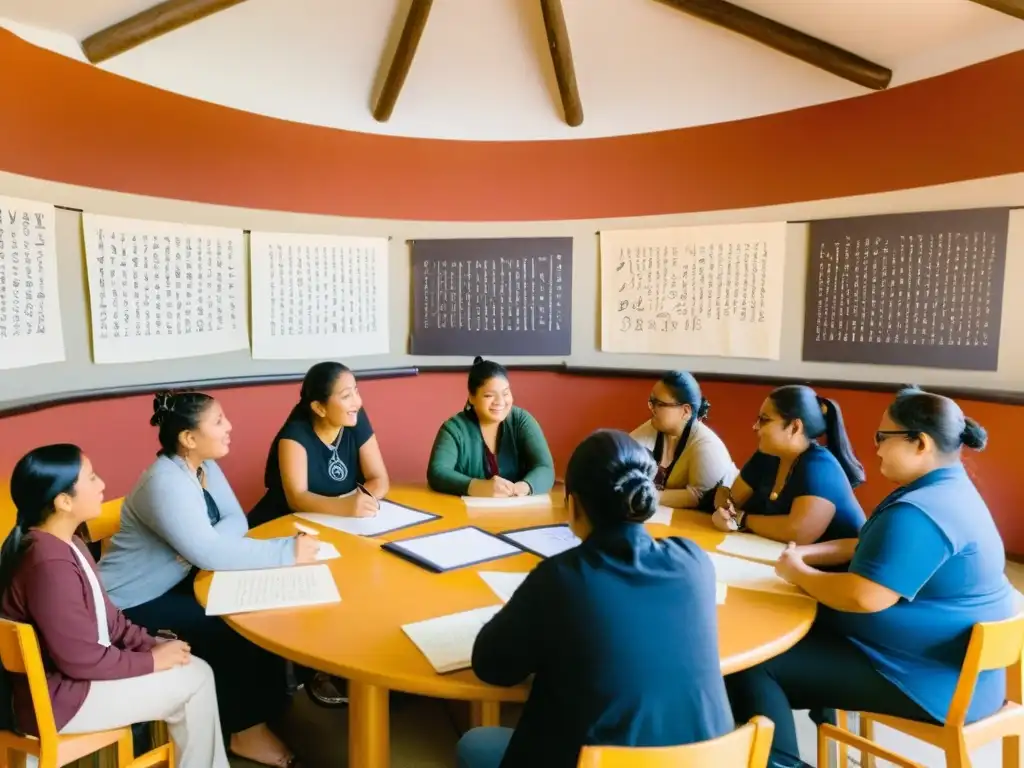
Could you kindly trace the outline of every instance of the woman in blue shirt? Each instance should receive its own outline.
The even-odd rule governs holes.
[[[913,388],[900,392],[883,416],[875,437],[882,475],[900,486],[879,504],[856,538],[804,546],[790,546],[777,565],[777,573],[821,602],[819,617],[810,633],[791,650],[755,668],[730,676],[726,683],[736,718],[762,714],[775,722],[773,766],[796,766],[797,744],[791,709],[827,707],[892,715],[932,723],[944,723],[974,624],[1007,619],[1016,613],[1014,593],[1005,575],[1005,549],[987,506],[961,464],[961,448],[983,449],[986,432],[950,399]],[[991,714],[1003,706],[1006,675],[1000,670],[981,672],[967,717],[968,723]],[[821,567],[849,563],[846,573],[827,573]]]
[[[707,555],[693,542],[684,538],[652,539],[642,524],[658,510],[658,492],[653,481],[658,466],[649,453],[622,431],[604,430],[592,434],[574,451],[566,471],[566,499],[572,527],[583,544],[541,562],[476,638],[472,656],[473,670],[482,681],[501,686],[518,685],[534,674],[532,689],[516,729],[480,728],[465,734],[458,747],[458,768],[575,768],[583,745],[666,746],[704,741],[729,733],[734,727],[720,670],[714,569]]]
[[[776,541],[804,544],[855,537],[865,519],[863,511],[852,490],[866,479],[863,468],[853,453],[838,404],[830,399],[819,397],[812,388],[801,385],[790,385],[775,389],[762,404],[754,429],[758,436],[758,450],[744,466],[731,488],[718,490],[713,521],[720,530],[746,530]],[[816,441],[824,435],[825,447]]]

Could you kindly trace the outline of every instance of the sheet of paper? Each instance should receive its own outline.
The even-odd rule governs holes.
[[[354,535],[370,537],[379,535],[420,523],[434,518],[432,515],[381,499],[380,508],[375,517],[359,518],[313,513],[296,513],[296,517],[306,521]]]
[[[771,566],[735,557],[713,553],[708,554],[715,568],[717,581],[732,587],[788,595],[795,595],[811,599],[805,592],[777,576]]]
[[[436,565],[443,570],[449,569],[520,553],[518,548],[499,538],[476,528],[468,527],[405,540],[394,543],[407,552]]]
[[[787,545],[754,534],[737,532],[728,534],[722,544],[718,544],[717,551],[752,560],[774,564],[779,558],[785,549]]]
[[[727,584],[720,582],[716,582],[716,604],[719,605],[725,604],[728,590]]]
[[[316,556],[316,560],[321,561],[325,561],[340,558],[340,554],[334,545],[329,543],[321,542]]]
[[[655,524],[670,525],[674,514],[674,509],[669,507],[659,505],[659,506],[655,514],[645,522],[649,524]]]
[[[515,531],[502,534],[508,539],[514,541],[525,549],[542,557],[550,557],[579,545],[581,541],[571,530],[568,525],[554,525]]]
[[[481,629],[500,609],[500,604],[405,625],[402,627],[403,631],[423,654],[438,673],[442,674],[470,668],[474,642]]]
[[[520,573],[489,571],[480,571],[479,574],[484,581],[503,602],[508,602],[512,595],[528,576],[528,573]]]
[[[551,506],[551,497],[547,494],[501,498],[463,496],[462,499],[468,508],[480,508],[511,509],[525,507]]]
[[[300,567],[292,567],[256,570],[226,571],[215,572],[212,579],[206,607],[206,615],[214,616],[336,603],[342,601],[328,565],[311,565]]]

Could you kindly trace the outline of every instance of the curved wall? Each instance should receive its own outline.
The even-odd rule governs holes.
[[[4,64],[7,111],[0,123],[0,170],[57,181],[132,193],[254,208],[375,218],[433,220],[557,220],[649,215],[740,208],[896,190],[1024,171],[1019,135],[1024,116],[1024,51],[881,93],[755,119],[679,130],[603,139],[527,142],[467,142],[400,138],[332,130],[263,117],[181,97],[125,79],[28,44],[7,31],[0,31],[0,59]]]

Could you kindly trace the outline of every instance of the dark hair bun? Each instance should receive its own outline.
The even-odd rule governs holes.
[[[977,421],[969,417],[965,417],[965,426],[961,434],[961,441],[964,446],[976,450],[983,450],[987,443],[987,432]]]
[[[710,403],[707,398],[702,396],[700,403],[696,411],[696,418],[699,420],[703,420],[708,416],[710,409]]]
[[[658,504],[657,490],[650,475],[639,467],[633,467],[626,470],[624,474],[617,480],[614,486],[615,492],[622,494],[626,508],[625,518],[630,521],[637,522],[645,521],[655,514]]]
[[[472,365],[474,366],[482,364],[485,360],[480,356],[476,356],[473,361]]]
[[[160,426],[164,420],[166,415],[173,411],[173,397],[172,393],[164,391],[156,394],[153,403],[153,415],[150,420],[151,426]]]

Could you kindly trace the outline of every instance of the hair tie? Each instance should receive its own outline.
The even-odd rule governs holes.
[[[827,415],[828,411],[828,402],[825,398],[816,395],[816,400],[819,406],[822,415]]]
[[[173,412],[172,401],[173,396],[169,393],[162,393],[157,396],[157,408],[159,412]]]

